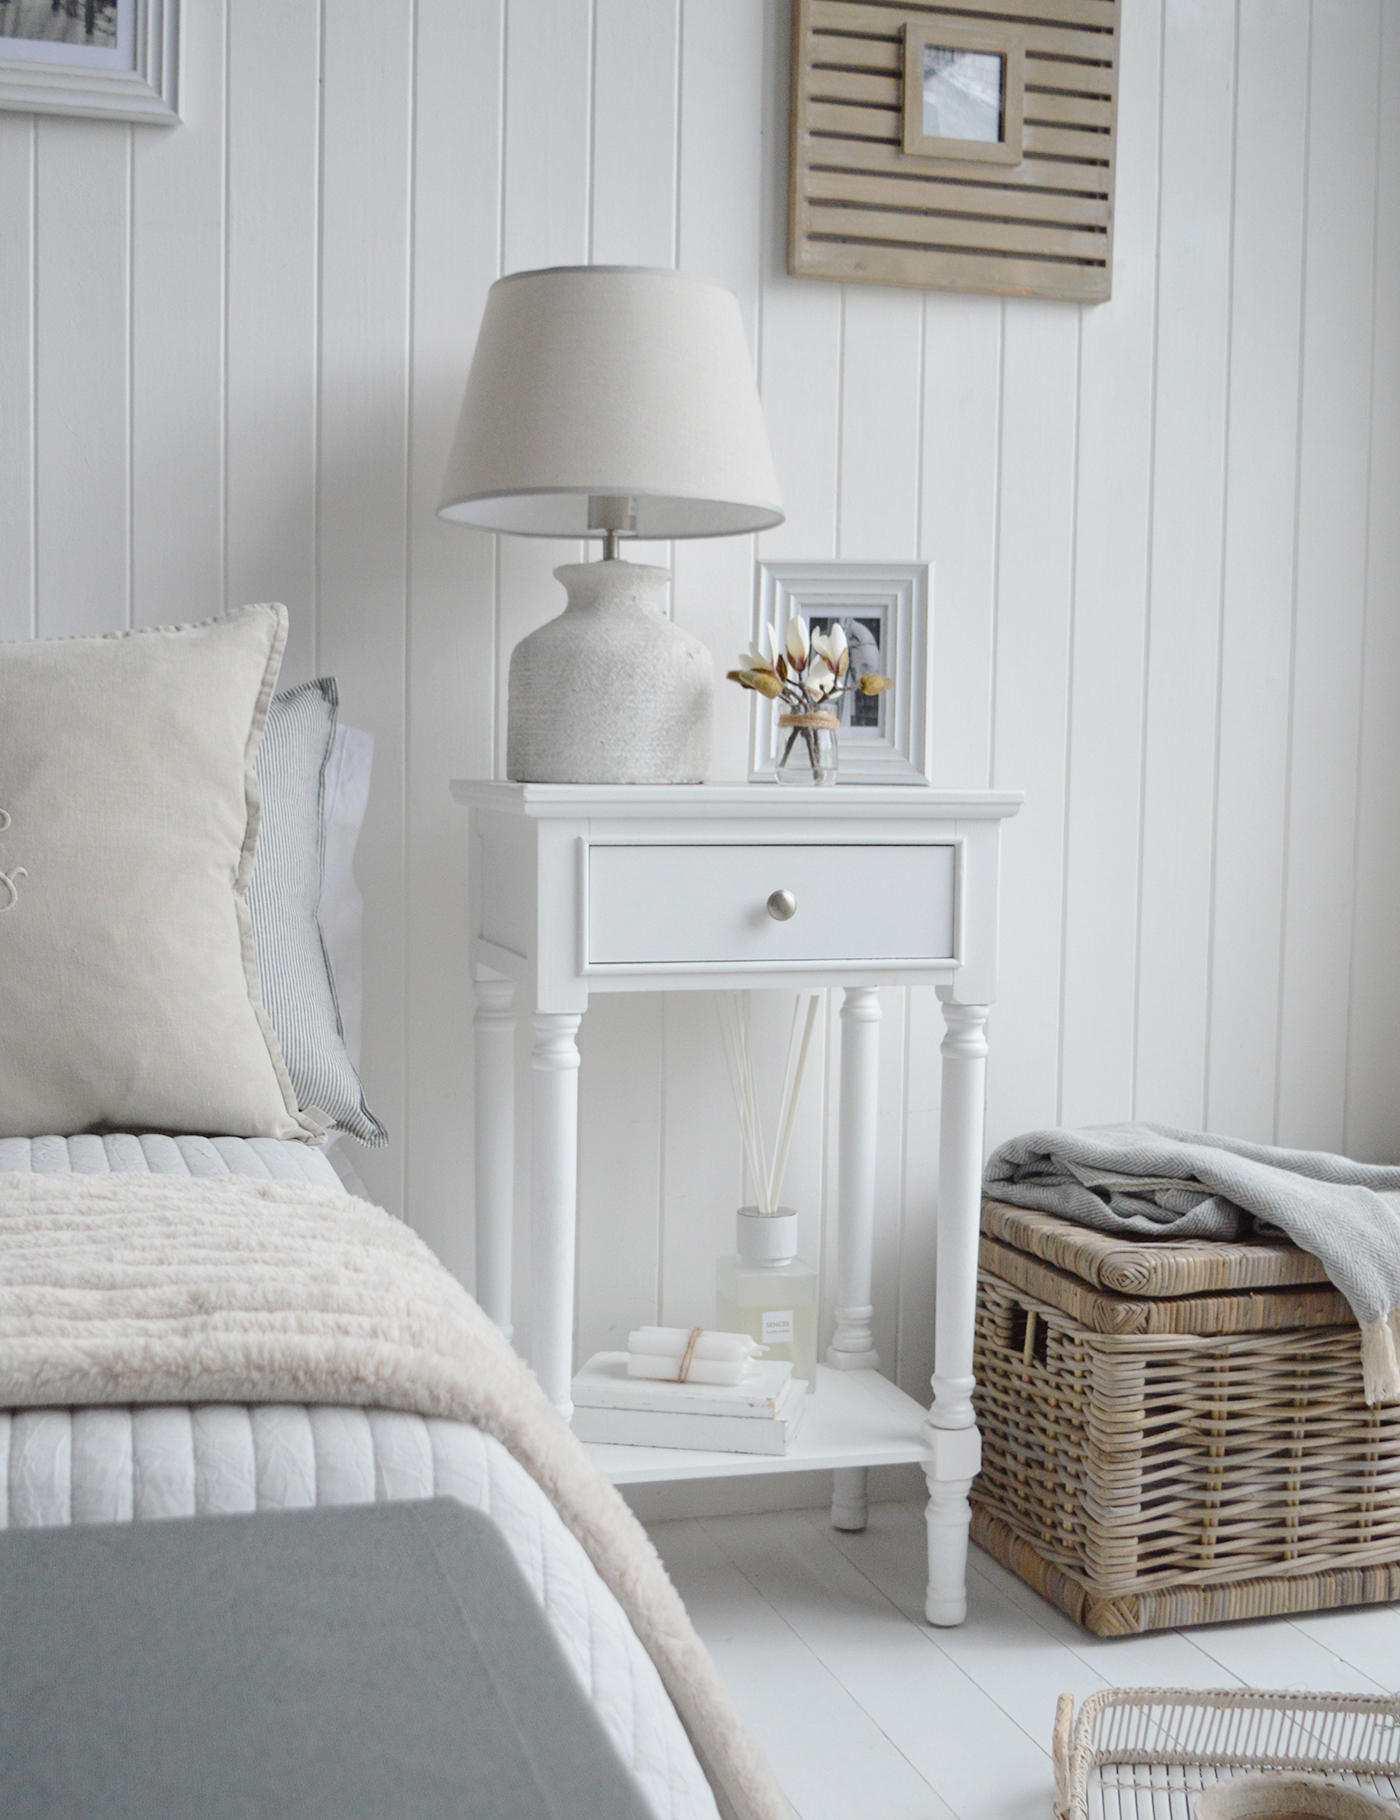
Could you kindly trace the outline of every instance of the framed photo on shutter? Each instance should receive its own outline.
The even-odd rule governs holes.
[[[1025,73],[1024,36],[992,22],[980,27],[967,27],[932,20],[905,25],[903,93],[903,150],[909,156],[1011,165],[1021,164]]]

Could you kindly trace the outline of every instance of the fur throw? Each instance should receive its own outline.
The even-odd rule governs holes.
[[[550,1498],[623,1608],[659,1671],[728,1820],[789,1820],[791,1810],[747,1731],[642,1527],[548,1404],[533,1375],[471,1298],[408,1227],[369,1203],[326,1189],[279,1181],[19,1174],[0,1176],[0,1407],[189,1402],[305,1402],[389,1408],[471,1422],[500,1441]]]

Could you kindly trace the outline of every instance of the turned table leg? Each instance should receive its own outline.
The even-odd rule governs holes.
[[[925,1611],[930,1624],[957,1625],[966,1617],[966,1566],[970,1512],[968,1492],[982,1460],[971,1395],[984,1116],[987,1005],[960,1005],[944,998],[945,1034],[943,1044],[937,1261],[934,1399],[924,1432],[932,1453],[925,1467],[930,1496],[927,1510],[929,1577]]]
[[[581,1021],[579,1013],[538,1013],[533,1017],[531,1197],[531,1362],[544,1391],[566,1422],[571,1418],[576,1227],[578,1070],[581,1062],[575,1038]]]
[[[493,978],[475,980],[476,1005],[474,1016],[475,1212],[475,1290],[477,1302],[508,1339],[512,1337],[511,1308],[514,1177],[514,981]]]
[[[840,1094],[838,1202],[838,1259],[835,1332],[827,1353],[827,1364],[838,1369],[879,1369],[873,1336],[872,1265],[878,1099],[878,1057],[881,1010],[878,988],[862,986],[845,989],[841,1011],[842,1047]],[[832,1512],[833,1525],[846,1531],[865,1528],[867,1473],[862,1467],[835,1472]]]

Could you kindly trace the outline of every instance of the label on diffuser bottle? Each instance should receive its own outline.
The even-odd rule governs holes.
[[[766,1345],[791,1343],[794,1336],[793,1310],[780,1310],[778,1311],[764,1311],[762,1315],[762,1343]]]

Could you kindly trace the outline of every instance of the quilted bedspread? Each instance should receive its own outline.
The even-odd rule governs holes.
[[[618,1604],[548,1499],[498,1441],[470,1424],[391,1410],[296,1403],[204,1403],[0,1410],[0,1528],[134,1520],[450,1495],[494,1519],[543,1608],[571,1666],[660,1820],[715,1820],[715,1801],[659,1676]],[[337,1178],[324,1151],[278,1140],[110,1135],[0,1140],[0,1173],[173,1174],[213,1180],[239,1176],[334,1186]]]

